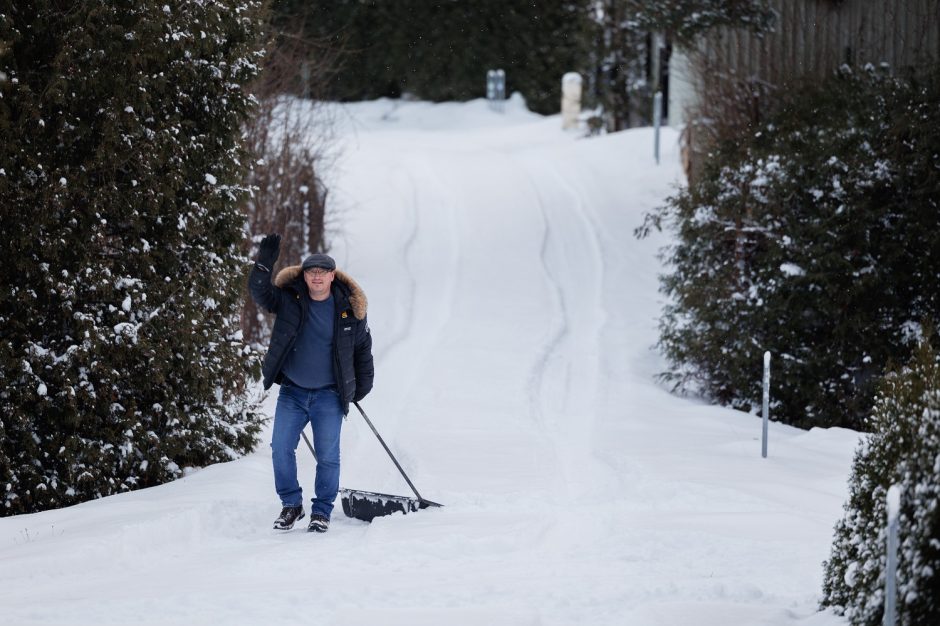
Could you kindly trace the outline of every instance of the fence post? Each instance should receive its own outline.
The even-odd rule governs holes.
[[[770,351],[765,351],[764,356],[763,389],[762,402],[762,457],[766,459],[768,451],[768,438],[770,379],[770,365],[771,355]]]
[[[885,574],[885,606],[883,618],[883,626],[896,626],[896,608],[897,590],[896,585],[899,524],[900,492],[898,485],[892,485],[888,490],[886,499],[887,509],[887,558]]]

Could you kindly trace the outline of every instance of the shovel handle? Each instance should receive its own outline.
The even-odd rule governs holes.
[[[314,448],[306,434],[307,433],[302,429],[301,434],[315,461],[318,461]]]
[[[357,401],[353,403],[373,432],[409,486],[419,501],[425,502],[414,485],[409,478],[373,424],[361,407]]]

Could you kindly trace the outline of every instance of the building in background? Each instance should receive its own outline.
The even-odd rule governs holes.
[[[822,79],[844,65],[851,67],[886,66],[898,72],[927,67],[940,61],[940,0],[769,0],[778,18],[770,32],[756,34],[741,28],[719,27],[704,35],[693,50],[674,47],[668,63],[668,121],[671,126],[685,129],[686,172],[694,177],[696,157],[718,129],[708,127],[716,122],[748,124],[758,120],[767,98],[772,98],[775,90],[793,81]]]

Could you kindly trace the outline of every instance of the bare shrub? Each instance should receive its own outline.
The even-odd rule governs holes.
[[[281,255],[275,273],[283,266],[298,263],[306,254],[328,251],[324,228],[328,192],[321,176],[329,158],[333,124],[328,104],[317,98],[321,88],[338,68],[336,47],[295,34],[304,32],[302,23],[291,33],[273,32],[271,46],[263,69],[253,88],[257,103],[256,112],[244,131],[246,148],[253,162],[247,183],[254,190],[245,203],[246,228],[250,236],[246,251],[253,258],[257,251],[257,244],[266,233],[280,233],[282,237]],[[240,320],[248,344],[262,344],[270,334],[270,320],[248,297]]]

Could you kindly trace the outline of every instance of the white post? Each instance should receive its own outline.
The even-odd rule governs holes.
[[[765,351],[764,356],[763,391],[762,406],[762,457],[766,459],[768,450],[768,436],[770,381],[770,365],[771,355],[770,351]]]
[[[660,164],[660,132],[661,120],[662,98],[662,92],[657,91],[654,96],[653,101],[654,144],[654,155],[656,163]]]
[[[885,605],[883,617],[883,626],[896,626],[896,604],[897,594],[896,583],[899,524],[900,492],[898,485],[892,485],[887,492],[887,520],[888,524],[887,531],[887,560],[885,574]]]
[[[562,99],[561,103],[562,125],[563,130],[566,130],[578,127],[578,121],[581,111],[582,77],[577,72],[567,72],[562,79]]]

